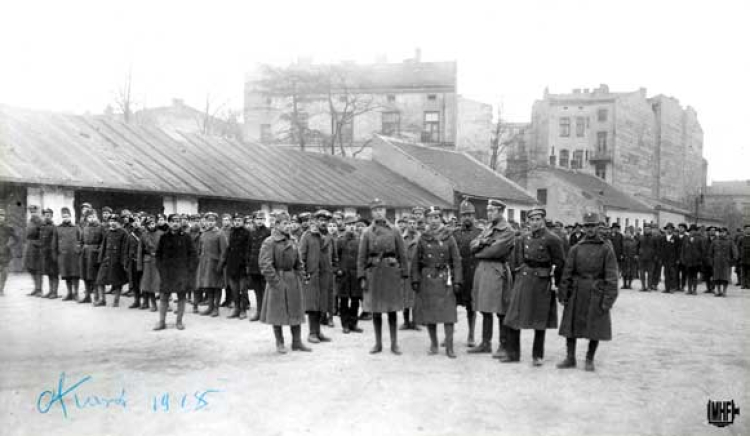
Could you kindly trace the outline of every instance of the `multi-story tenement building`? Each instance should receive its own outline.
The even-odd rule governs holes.
[[[301,61],[287,67],[260,66],[246,76],[244,121],[246,139],[263,143],[297,147],[306,150],[367,158],[371,155],[370,143],[375,133],[432,146],[451,147],[461,144],[480,155],[489,148],[492,126],[492,106],[461,97],[457,93],[457,62],[422,62],[418,49],[415,57],[399,63],[358,64],[347,62],[336,64],[317,64]]]
[[[546,167],[556,167],[593,174],[629,194],[657,200],[661,199],[688,204],[705,185],[707,164],[703,156],[703,134],[694,108],[682,108],[676,99],[661,95],[651,98],[647,97],[645,87],[633,92],[617,93],[611,92],[606,84],[594,89],[574,89],[572,93],[552,94],[545,90],[544,98],[533,104],[531,126],[521,142],[523,150],[517,145],[508,152],[508,176],[522,184],[532,171]]]

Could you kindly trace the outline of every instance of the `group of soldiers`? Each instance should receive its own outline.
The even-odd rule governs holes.
[[[746,288],[750,263],[750,226],[745,227],[745,235],[732,240],[725,229],[665,226],[663,234],[647,225],[639,235],[630,227],[622,234],[617,223],[608,228],[596,213],[584,215],[582,224],[567,226],[547,220],[544,208],[529,209],[523,228],[504,219],[505,204],[498,200],[488,200],[486,221],[477,220],[474,207],[468,200],[461,203],[458,217],[445,222],[440,207],[416,208],[393,224],[386,217],[386,205],[378,199],[372,201],[370,218],[323,210],[291,216],[285,212],[224,215],[220,219],[217,213],[154,215],[102,208],[101,221],[90,204],[83,204],[80,223],[72,223],[70,210],[62,208],[62,225],[53,224],[53,210],[30,206],[23,265],[34,279],[33,297],[58,298],[59,277],[66,281],[67,292],[63,300],[106,306],[106,294],[114,294],[113,305],[118,307],[124,284],[135,301],[130,307],[160,312],[155,330],[164,330],[172,293],[176,295],[176,328],[182,330],[186,303],[192,302],[194,314],[217,317],[221,306],[233,309],[228,318],[247,319],[250,308],[249,290],[254,290],[258,307],[249,320],[272,324],[278,353],[286,353],[282,326],[290,325],[293,351],[312,351],[302,340],[301,325],[308,321],[308,344],[330,342],[320,326],[333,326],[334,315],[340,317],[343,334],[363,332],[357,323],[364,319],[373,321],[375,343],[370,352],[381,353],[383,313],[388,321],[391,352],[399,356],[398,331],[428,329],[429,354],[437,354],[442,345],[448,357],[456,358],[453,339],[458,305],[467,308],[469,354],[489,353],[503,363],[520,361],[520,330],[534,330],[532,365],[543,364],[546,330],[557,328],[566,339],[567,355],[558,368],[575,368],[576,339],[589,338],[585,369],[594,370],[594,357],[599,341],[611,339],[610,310],[618,295],[618,275],[623,275],[623,289],[630,289],[633,277],[640,277],[643,291],[655,290],[664,269],[666,293],[688,288],[688,294],[695,294],[699,272],[712,292],[725,297],[731,266],[738,264]],[[0,235],[3,239],[3,262],[18,237],[0,212]],[[482,313],[481,342],[475,343],[476,312]],[[499,326],[497,350],[491,353],[495,317]],[[444,340],[439,345],[437,325],[444,324]],[[49,293],[42,294],[42,277],[49,279]],[[79,280],[84,280],[84,298],[78,296]],[[558,324],[557,302],[563,305],[562,318]],[[397,326],[399,311],[404,321]]]

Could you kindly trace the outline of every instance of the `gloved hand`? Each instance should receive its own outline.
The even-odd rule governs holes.
[[[336,276],[340,277],[344,275],[343,271],[341,270],[337,270],[336,272]]]
[[[364,293],[368,292],[367,279],[364,277],[363,277],[359,279],[359,281],[360,287],[362,292]]]
[[[412,282],[411,285],[412,288],[415,293],[419,293],[420,291],[420,283],[418,282]]]

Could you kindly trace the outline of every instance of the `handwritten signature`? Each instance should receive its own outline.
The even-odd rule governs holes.
[[[94,380],[89,374],[67,387],[65,371],[60,375],[56,389],[42,391],[37,398],[36,405],[38,413],[47,414],[58,405],[65,420],[69,417],[68,406],[80,410],[95,408],[120,408],[127,411],[129,404],[125,388],[120,389],[119,395],[109,397],[98,395],[86,395],[78,390],[84,385]],[[152,412],[168,412],[172,410],[197,411],[206,409],[209,405],[208,395],[223,392],[216,389],[206,389],[200,391],[196,391],[191,395],[185,393],[177,394],[162,392],[147,398],[149,406]]]

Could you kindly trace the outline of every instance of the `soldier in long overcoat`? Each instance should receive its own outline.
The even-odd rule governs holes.
[[[4,290],[8,272],[8,266],[13,256],[13,249],[21,242],[14,227],[6,223],[6,214],[5,209],[0,209],[0,296],[4,296]]]
[[[79,242],[80,248],[80,268],[81,278],[84,282],[85,294],[84,298],[78,302],[83,303],[92,303],[91,294],[95,293],[95,298],[99,297],[95,292],[97,279],[99,266],[99,251],[103,240],[104,232],[103,227],[99,222],[96,213],[92,210],[84,217],[85,221],[84,225],[81,230],[81,238]]]
[[[41,298],[47,298],[54,299],[58,298],[59,275],[58,258],[55,243],[57,228],[53,220],[53,210],[48,208],[43,210],[43,221],[40,227],[39,241],[41,246],[41,270],[42,274],[47,276],[50,288],[50,291]]]
[[[266,217],[264,211],[255,211],[252,216],[253,227],[250,231],[250,250],[247,270],[248,284],[248,288],[255,292],[256,300],[256,312],[250,319],[251,323],[260,319],[260,311],[262,304],[266,287],[265,277],[260,270],[259,263],[259,256],[261,245],[271,234],[271,229],[265,225]],[[249,309],[249,299],[248,301],[248,311]]]
[[[473,279],[478,261],[471,251],[470,243],[481,234],[482,230],[477,227],[475,223],[475,218],[476,210],[472,203],[465,199],[459,206],[459,211],[461,218],[461,225],[454,231],[453,236],[457,244],[462,264],[462,274],[463,280],[461,286],[461,291],[457,296],[457,304],[465,307],[467,316],[468,328],[467,347],[475,347],[475,334],[476,312],[472,303]]]
[[[57,226],[54,243],[60,277],[66,282],[67,293],[63,300],[66,301],[72,301],[77,300],[78,294],[80,275],[80,248],[81,228],[72,222],[70,210],[64,207],[61,211],[62,223]]]
[[[357,260],[360,238],[361,236],[356,227],[357,217],[349,215],[344,218],[344,233],[339,238],[336,246],[338,262],[335,269],[337,294],[339,301],[339,312],[343,331],[346,335],[351,332],[361,333],[363,330],[357,326],[360,301],[362,297],[362,291],[359,286],[357,278]]]
[[[402,280],[408,277],[408,262],[403,240],[396,227],[389,223],[386,219],[386,205],[381,199],[375,199],[370,204],[372,223],[364,232],[360,241],[357,263],[357,275],[364,294],[364,310],[372,313],[375,338],[375,344],[369,353],[378,353],[382,351],[382,313],[387,313],[391,344],[391,353],[398,355],[402,354],[398,345],[397,312],[403,310],[403,292]]]
[[[638,248],[639,240],[635,237],[632,227],[628,227],[625,232],[623,239],[623,247],[622,260],[620,264],[623,280],[623,285],[622,289],[632,289],[632,279],[637,276]]]
[[[181,226],[179,215],[171,214],[168,219],[170,229],[159,240],[155,256],[160,279],[159,321],[154,330],[166,330],[166,317],[171,293],[176,293],[178,300],[176,315],[176,328],[181,331],[185,328],[182,322],[185,309],[187,294],[195,285],[195,273],[192,268],[192,260],[196,254],[190,235]]]
[[[750,224],[745,224],[743,228],[744,234],[739,238],[738,249],[738,256],[740,257],[741,277],[741,289],[750,289]]]
[[[639,238],[638,251],[638,258],[640,274],[641,287],[640,291],[647,292],[650,290],[655,290],[657,281],[654,277],[654,265],[656,262],[658,246],[658,236],[651,233],[658,230],[652,229],[650,225],[644,224],[643,231],[643,235]]]
[[[282,326],[286,325],[290,326],[292,335],[292,350],[308,352],[312,350],[303,344],[301,338],[301,326],[304,322],[305,315],[303,294],[301,284],[302,267],[296,242],[291,236],[289,226],[290,216],[285,212],[279,212],[276,216],[275,227],[271,235],[263,241],[259,254],[259,266],[266,280],[266,287],[260,317],[261,322],[272,325],[276,341],[277,352],[281,354],[286,353],[283,335]]]
[[[706,241],[699,231],[697,225],[693,224],[689,228],[690,234],[683,239],[681,252],[681,263],[686,267],[687,281],[687,291],[686,295],[697,295],[698,275],[702,268],[707,249],[706,245]]]
[[[138,263],[137,267],[141,272],[141,280],[140,287],[143,297],[143,302],[141,309],[149,309],[153,312],[157,311],[156,295],[160,292],[161,286],[159,272],[156,263],[155,254],[163,231],[157,228],[157,223],[154,216],[149,216],[144,221],[145,230],[141,235],[141,241],[138,252]]]
[[[420,235],[415,253],[411,261],[411,270],[410,277],[413,290],[417,293],[414,309],[414,319],[416,323],[427,325],[430,342],[429,354],[433,355],[438,353],[437,324],[444,323],[446,355],[451,358],[456,358],[453,346],[453,338],[454,326],[457,321],[456,304],[456,293],[460,293],[463,280],[461,260],[457,245],[450,229],[442,223],[442,210],[438,207],[432,206],[426,212],[428,228]]]
[[[702,276],[705,282],[706,286],[704,293],[714,293],[715,286],[713,278],[714,273],[712,260],[709,255],[709,250],[711,245],[717,238],[717,227],[713,226],[708,226],[706,229],[706,249],[704,253]]]
[[[225,258],[223,262],[225,266],[226,277],[229,282],[228,286],[232,289],[233,295],[234,309],[228,318],[247,319],[248,304],[246,304],[247,296],[247,272],[251,246],[251,231],[244,225],[245,216],[238,213],[232,217],[232,226],[228,234],[227,247],[224,253]]]
[[[300,260],[305,278],[303,286],[303,290],[305,305],[305,310],[308,315],[309,325],[308,343],[330,342],[330,338],[323,335],[320,329],[322,316],[328,311],[330,299],[333,298],[331,290],[333,285],[333,259],[334,245],[326,227],[331,212],[320,210],[314,216],[315,220],[311,221],[308,231],[303,234],[299,244]]]
[[[666,234],[660,238],[660,242],[659,257],[664,268],[665,282],[665,288],[663,293],[671,293],[679,290],[679,282],[678,265],[681,247],[680,241],[674,233],[674,225],[668,222],[664,229]]]
[[[585,370],[594,371],[594,358],[599,341],[611,341],[612,334],[610,310],[618,296],[617,262],[612,247],[598,236],[596,228],[599,218],[597,213],[588,213],[584,215],[585,238],[569,251],[557,297],[564,307],[559,333],[566,338],[567,358],[557,365],[558,369],[576,367],[576,339],[581,338],[589,339]]]
[[[715,289],[715,296],[720,297],[726,297],[726,291],[731,278],[732,267],[737,257],[737,251],[736,247],[728,234],[728,229],[725,227],[720,229],[719,235],[711,244],[708,251],[708,255],[713,269],[713,278]]]
[[[26,227],[24,254],[24,269],[29,272],[32,277],[34,285],[33,291],[28,296],[42,297],[42,254],[40,237],[43,220],[39,213],[39,207],[35,205],[29,205],[28,210],[30,217]]]
[[[500,362],[516,362],[520,360],[520,329],[534,329],[534,337],[532,355],[534,366],[541,366],[544,356],[544,345],[546,330],[557,328],[557,304],[552,287],[552,280],[554,276],[555,286],[559,284],[565,262],[563,244],[559,237],[544,227],[545,209],[537,208],[526,212],[532,230],[524,235],[516,243],[514,256],[518,263],[512,266],[515,272],[513,287],[511,291],[509,307],[503,323],[508,327],[508,346],[507,355],[502,358]]]
[[[403,282],[404,308],[403,313],[404,321],[403,325],[398,329],[403,330],[421,330],[411,317],[411,313],[415,303],[415,293],[412,288],[411,281],[407,278]],[[402,234],[402,238],[404,242],[408,267],[410,271],[411,262],[416,251],[417,242],[420,234],[417,230],[417,220],[411,216],[406,219],[406,227]]]
[[[115,298],[113,307],[118,307],[121,290],[123,285],[127,282],[128,278],[125,269],[127,242],[128,235],[121,225],[121,218],[114,214],[109,217],[108,224],[109,228],[104,234],[100,249],[98,262],[100,266],[98,272],[96,283],[97,287],[98,298],[94,306],[106,306],[105,286],[111,285]]]
[[[138,269],[138,252],[140,248],[143,231],[141,224],[141,218],[138,214],[129,218],[129,224],[126,228],[128,235],[128,240],[126,252],[126,259],[125,263],[128,276],[128,282],[129,286],[128,295],[132,294],[134,298],[134,302],[128,308],[133,309],[140,308],[142,295],[140,285],[141,281],[142,271]]]
[[[483,314],[482,343],[467,352],[472,353],[491,353],[491,344],[493,333],[493,317],[497,315],[500,328],[498,349],[492,357],[500,358],[506,354],[507,329],[503,323],[508,304],[513,281],[509,263],[515,243],[516,234],[514,230],[505,220],[503,214],[507,206],[501,200],[489,199],[487,207],[488,218],[490,222],[485,230],[471,242],[470,247],[471,252],[478,261],[474,276],[472,299],[475,309]]]
[[[219,317],[219,308],[221,296],[221,290],[225,282],[224,268],[225,254],[227,243],[225,232],[217,227],[218,215],[212,212],[205,213],[206,223],[206,230],[201,234],[199,246],[196,251],[198,252],[198,269],[194,289],[200,289],[207,293],[209,300],[209,307],[200,314]],[[235,292],[233,287],[227,286],[228,291]]]

